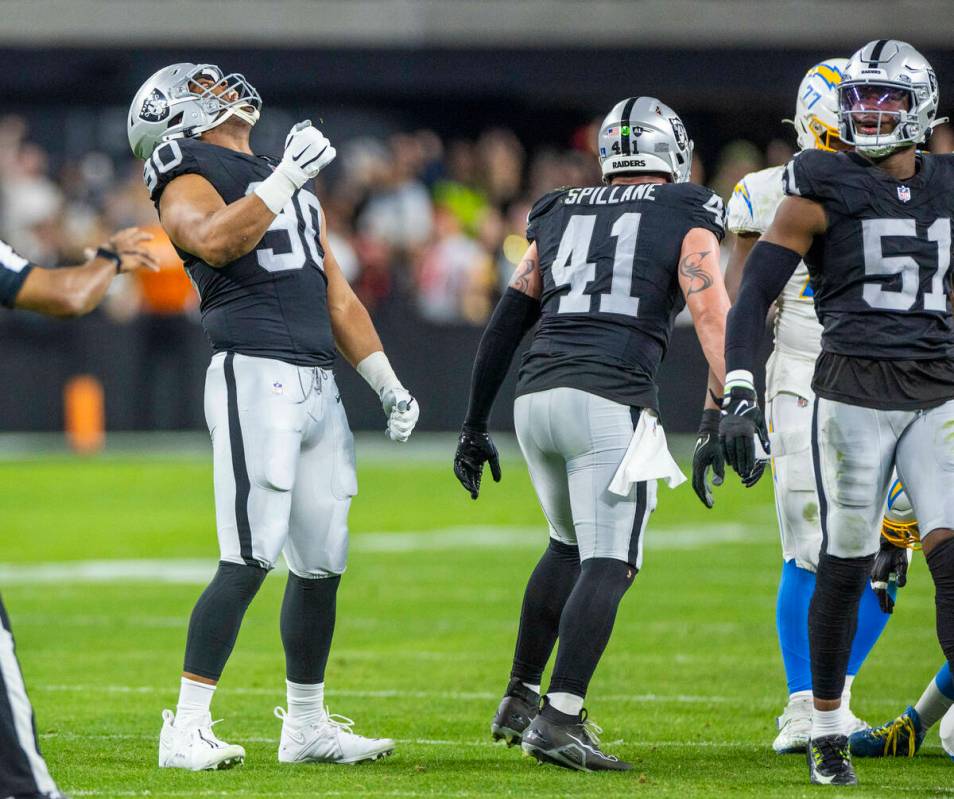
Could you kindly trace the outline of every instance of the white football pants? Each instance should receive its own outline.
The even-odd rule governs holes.
[[[550,528],[550,536],[564,543],[579,546],[581,561],[591,558],[613,558],[640,568],[642,563],[644,532],[650,515],[656,504],[656,480],[637,483],[626,498],[611,494],[608,489],[632,438],[640,411],[578,389],[560,387],[517,397],[514,405],[515,429],[534,487]]]
[[[346,568],[348,545],[347,517],[352,496],[357,493],[353,438],[332,372],[314,367],[299,367],[277,360],[230,353],[216,353],[208,369],[205,392],[205,413],[213,444],[216,515],[221,560],[273,568],[281,551],[292,572],[307,579],[340,575]]]

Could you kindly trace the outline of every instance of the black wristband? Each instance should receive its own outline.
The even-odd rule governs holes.
[[[721,410],[717,409],[704,409],[699,428],[699,434],[718,434],[721,415]]]
[[[122,258],[118,253],[105,247],[98,247],[94,256],[107,260],[112,260],[115,264],[116,270],[116,274],[121,274]]]

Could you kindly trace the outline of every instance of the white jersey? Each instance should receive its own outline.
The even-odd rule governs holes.
[[[811,385],[815,361],[820,353],[822,327],[816,316],[807,266],[802,260],[784,287],[777,301],[778,312],[775,321],[775,350],[767,366],[767,399],[771,399],[780,392],[788,392],[812,399]],[[783,198],[782,176],[784,165],[748,174],[736,185],[727,207],[728,229],[735,233],[762,234],[768,229]]]

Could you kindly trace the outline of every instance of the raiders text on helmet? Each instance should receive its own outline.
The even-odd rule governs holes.
[[[679,116],[669,107],[652,97],[635,97],[619,102],[603,120],[598,137],[599,157],[605,181],[613,175],[631,172],[650,172],[667,174],[676,183],[688,182],[690,173],[693,145]]]
[[[261,97],[242,75],[236,73],[224,74],[217,66],[205,64],[177,63],[157,71],[140,87],[131,104],[127,121],[127,132],[130,145],[136,157],[147,159],[160,142],[172,139],[195,136],[213,128],[234,115],[252,126],[257,122],[261,107]]]
[[[867,44],[852,56],[845,70],[846,74],[838,89],[840,137],[866,156],[877,158],[883,157],[898,149],[924,142],[934,124],[939,100],[937,79],[929,62],[910,44],[896,40],[877,40]]]

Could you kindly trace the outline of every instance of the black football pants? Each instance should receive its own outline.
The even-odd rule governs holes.
[[[8,616],[0,598],[0,797],[61,797],[40,753],[32,707],[27,696],[20,668],[16,658],[14,641]]]

